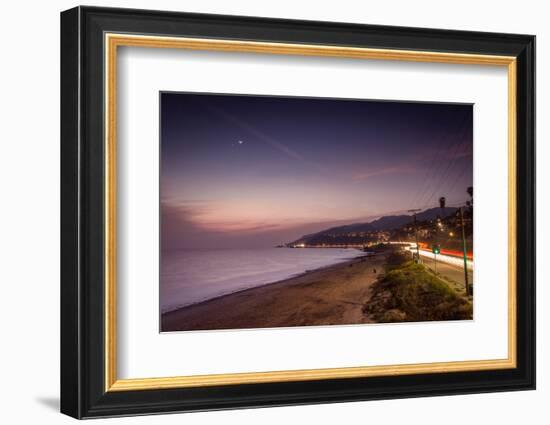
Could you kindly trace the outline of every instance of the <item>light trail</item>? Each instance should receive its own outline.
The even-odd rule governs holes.
[[[457,266],[463,268],[464,264],[463,257],[459,256],[453,256],[441,253],[437,255],[437,260],[448,264]],[[390,242],[390,244],[407,244],[408,246],[406,249],[414,253],[416,252],[416,243],[412,242]],[[434,255],[432,251],[421,248],[419,248],[419,252],[420,256],[425,257],[434,258]],[[469,259],[467,261],[467,267],[469,270],[473,270],[474,266],[473,260]]]

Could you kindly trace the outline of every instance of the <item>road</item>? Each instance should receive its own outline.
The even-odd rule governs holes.
[[[441,254],[437,256],[437,273],[443,278],[458,292],[465,293],[465,286],[463,258]],[[427,267],[434,271],[436,271],[434,256],[433,252],[423,249],[419,249],[419,252],[421,260]],[[470,285],[473,285],[473,270],[474,264],[472,260],[467,260],[468,274],[468,281]],[[414,253],[416,252],[416,244],[412,242],[397,242],[401,244],[406,244],[410,245],[406,249]]]
[[[465,292],[465,286],[464,271],[463,267],[458,266],[451,264],[446,263],[442,261],[437,261],[437,270],[435,270],[435,262],[432,254],[432,257],[424,256],[422,257],[422,261],[426,266],[435,271],[442,277],[447,281],[459,292]],[[470,268],[468,271],[468,278],[469,284],[473,284],[473,272]]]
[[[462,256],[457,256],[445,254],[442,253],[438,255],[438,263],[439,261],[443,262],[460,267],[463,267],[463,260]],[[431,250],[420,248],[418,251],[421,257],[427,257],[432,260],[433,254]],[[411,242],[397,242],[400,244],[408,244],[409,246],[405,248],[413,253],[416,253],[416,244]],[[473,269],[474,264],[472,260],[467,259],[468,269]],[[398,243],[396,242],[389,242],[392,243]]]

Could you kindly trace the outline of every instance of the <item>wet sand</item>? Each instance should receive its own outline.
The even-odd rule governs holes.
[[[301,275],[277,282],[227,295],[179,309],[162,315],[162,331],[176,331],[255,328],[326,325],[368,323],[369,319],[362,313],[362,308],[371,296],[371,286],[376,280],[378,274],[382,273],[386,255],[380,254],[372,257],[362,257],[343,263],[307,272]]]

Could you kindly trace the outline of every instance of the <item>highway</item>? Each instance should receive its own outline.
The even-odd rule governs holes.
[[[465,292],[465,281],[463,259],[458,257],[440,254],[437,257],[437,273],[453,286],[452,287],[459,292]],[[420,248],[419,253],[422,261],[426,266],[435,271],[436,267],[434,259],[434,254],[430,251]],[[468,281],[471,286],[473,283],[473,261],[467,259],[468,277]],[[416,252],[416,243],[408,242],[409,246],[408,249],[412,252]]]
[[[437,267],[434,260],[434,256],[431,252],[429,256],[422,256],[422,261],[424,265],[436,272],[448,282],[451,284],[456,291],[461,293],[465,292],[465,279],[463,267],[454,264],[450,264],[440,260],[446,256],[438,255]],[[471,286],[473,283],[473,271],[470,267],[468,270],[468,281]]]

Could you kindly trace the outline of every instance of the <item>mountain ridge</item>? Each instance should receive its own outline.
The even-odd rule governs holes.
[[[413,222],[414,220],[414,215],[409,215],[404,214],[400,215],[395,215],[383,216],[369,222],[352,223],[345,225],[332,227],[312,234],[304,235],[290,243],[292,244],[309,243],[316,238],[327,236],[339,236],[351,233],[386,231],[398,228]],[[456,213],[457,208],[453,207],[442,208],[436,207],[425,210],[416,214],[417,221],[420,222],[434,219],[438,217],[444,218]]]

